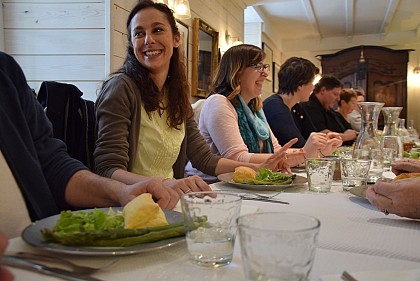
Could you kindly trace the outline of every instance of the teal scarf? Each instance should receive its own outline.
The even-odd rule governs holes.
[[[245,103],[239,94],[236,101],[236,109],[238,116],[238,123],[241,135],[245,144],[246,144],[250,153],[260,153],[260,149],[259,140],[263,141],[263,153],[273,153],[273,147],[271,139],[269,127],[262,109],[254,113],[251,110],[247,104]]]

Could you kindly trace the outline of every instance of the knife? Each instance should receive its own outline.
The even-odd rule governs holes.
[[[263,198],[253,197],[255,198],[247,197],[242,197],[242,200],[249,200],[258,201],[274,203],[286,204],[290,204],[289,202],[283,201],[277,199],[271,198]]]
[[[46,266],[42,264],[36,263],[31,261],[10,256],[3,256],[0,260],[0,264],[7,266],[18,268],[35,272],[43,274],[60,278],[64,280],[75,281],[104,281],[90,276],[59,268]]]

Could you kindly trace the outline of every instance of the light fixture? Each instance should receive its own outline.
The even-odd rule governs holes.
[[[187,0],[173,0],[173,9],[176,17],[180,19],[187,19],[191,18],[191,15],[189,1]]]
[[[168,7],[174,11],[174,16],[179,19],[187,19],[191,18],[191,14],[190,9],[189,0],[154,0],[154,2],[166,4]]]
[[[367,62],[366,61],[364,57],[363,48],[363,44],[361,47],[361,52],[359,60],[359,64],[363,64]]]
[[[413,70],[413,73],[416,74],[420,74],[420,66],[416,66]]]

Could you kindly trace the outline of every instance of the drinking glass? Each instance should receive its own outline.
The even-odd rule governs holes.
[[[336,160],[331,158],[309,158],[305,160],[305,162],[308,181],[308,186],[310,191],[323,192],[329,192],[331,189],[331,185],[333,178],[336,162]]]
[[[241,196],[223,192],[216,192],[210,191],[208,192],[196,192],[184,194],[181,198],[181,204],[186,230],[186,241],[191,260],[195,263],[204,266],[217,267],[229,264],[232,259],[237,227],[237,219],[240,213],[241,205]]]
[[[342,159],[340,163],[341,167],[341,175],[343,190],[347,191],[354,187],[359,186],[366,186],[369,171],[371,162],[370,160],[346,159]]]
[[[320,226],[320,221],[314,217],[302,214],[282,212],[268,212],[266,213],[257,213],[240,216],[238,220],[238,225],[242,260],[243,262],[246,280],[277,281],[307,281],[314,261]]]

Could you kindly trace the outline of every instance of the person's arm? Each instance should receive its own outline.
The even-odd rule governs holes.
[[[416,219],[420,219],[420,178],[409,178],[388,183],[386,182],[378,181],[372,186],[368,188],[366,195],[369,201],[381,211],[385,213],[393,213],[400,216]]]
[[[291,173],[290,168],[289,162],[296,162],[293,158],[302,157],[304,153],[299,150],[290,149],[293,144],[298,140],[294,139],[284,145],[281,149],[277,151],[273,154],[268,154],[270,157],[261,163],[250,163],[234,161],[226,158],[221,158],[216,168],[216,175],[229,172],[233,172],[237,166],[246,166],[258,171],[262,167],[268,168],[273,171],[283,171]],[[290,155],[290,159],[288,158]]]
[[[14,279],[14,278],[10,271],[8,271],[5,267],[1,266],[0,267],[0,280],[5,281],[13,281]],[[1,258],[5,252],[8,244],[8,241],[6,237],[0,231],[0,261],[1,259]]]
[[[140,194],[145,193],[151,193],[155,201],[159,204],[161,208],[170,209],[174,208],[179,198],[179,196],[172,189],[166,188],[161,179],[150,178],[146,177],[137,178],[133,185],[126,185],[118,181],[111,179],[102,177],[85,170],[79,171],[73,175],[67,185],[65,193],[66,201],[71,205],[77,207],[98,207],[123,206]]]
[[[235,109],[227,98],[218,94],[214,94],[209,97],[202,109],[200,115],[199,127],[204,139],[210,140],[212,146],[216,148],[218,152],[222,157],[243,162],[254,162],[259,160],[254,157],[253,153],[249,153],[248,149],[241,136],[238,124],[238,117]],[[252,157],[255,160],[251,160]]]
[[[138,121],[141,109],[137,100],[136,93],[139,96],[130,80],[122,75],[118,75],[105,82],[95,104],[95,108],[98,134],[94,153],[95,167],[95,172],[101,176],[110,177],[116,169],[126,170],[130,170],[130,164],[134,160],[129,157],[136,150],[137,140],[134,139],[138,136],[136,126],[140,125],[134,123]]]

